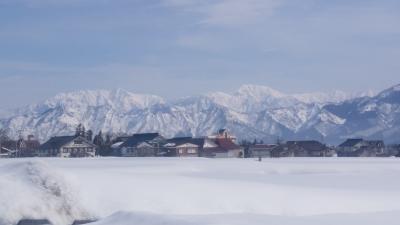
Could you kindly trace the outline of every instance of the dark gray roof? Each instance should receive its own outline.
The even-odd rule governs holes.
[[[54,149],[58,149],[62,147],[64,145],[76,139],[80,139],[85,142],[85,143],[94,147],[96,147],[95,145],[91,143],[85,138],[78,136],[57,136],[53,137],[39,147],[39,149],[45,149],[43,150]]]
[[[311,151],[319,151],[324,150],[327,148],[326,145],[323,144],[317,141],[313,140],[308,140],[310,141],[289,141],[286,143],[289,147],[290,146],[296,145],[306,150]]]
[[[58,149],[62,147],[64,145],[70,142],[76,138],[76,136],[55,136],[57,137],[53,137],[46,142],[40,146],[40,149]]]
[[[178,138],[174,138],[166,140],[167,143],[174,143],[176,145],[181,145],[187,143],[189,143],[197,145],[200,147],[203,147],[204,143],[204,138],[200,138],[184,137],[176,137]]]
[[[378,147],[384,147],[384,141],[380,140],[371,140],[367,141],[367,142],[369,146]]]
[[[140,134],[135,134],[127,139],[120,147],[134,147],[141,143],[151,141],[157,138],[165,139],[158,133],[142,133]]]
[[[341,147],[353,147],[359,143],[364,141],[362,140],[364,139],[348,139],[343,143],[338,146]]]

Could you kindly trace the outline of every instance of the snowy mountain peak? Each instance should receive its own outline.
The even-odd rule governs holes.
[[[247,84],[248,85],[242,85],[235,94],[235,95],[252,97],[257,98],[270,97],[281,98],[285,96],[286,95],[276,90],[266,86],[255,85],[251,85]]]
[[[211,134],[221,128],[227,128],[242,139],[253,139],[276,140],[276,137],[289,138],[320,138],[322,134],[327,140],[338,141],[338,139],[356,134],[361,137],[371,137],[378,138],[385,134],[388,139],[394,139],[399,136],[400,130],[396,124],[400,124],[400,84],[388,89],[373,97],[357,98],[362,95],[347,94],[340,91],[336,91],[329,93],[315,93],[292,95],[282,93],[268,87],[253,85],[243,85],[239,90],[231,94],[222,92],[216,92],[205,95],[190,97],[166,103],[160,96],[136,94],[122,89],[111,90],[92,90],[62,93],[41,103],[22,108],[0,120],[0,127],[6,127],[13,131],[12,135],[17,136],[18,131],[23,130],[23,135],[33,134],[43,140],[55,135],[65,135],[73,133],[77,124],[81,123],[95,132],[99,131],[117,133],[160,132],[167,137],[182,135],[202,136]],[[390,132],[381,133],[389,128]]]
[[[57,105],[61,105],[65,107],[95,107],[107,105],[117,108],[128,110],[134,108],[141,108],[141,109],[149,107],[155,104],[163,103],[165,101],[160,97],[152,95],[146,95],[134,94],[129,92],[122,89],[117,89],[112,91],[104,90],[88,90],[72,92],[64,93],[59,94],[52,98],[45,101],[44,104],[50,106],[48,107],[53,107]]]
[[[397,100],[397,98],[400,98],[400,84],[393,86],[381,92],[377,95],[377,98],[382,99],[390,99]]]

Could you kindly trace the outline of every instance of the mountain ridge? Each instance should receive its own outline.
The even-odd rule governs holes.
[[[0,119],[0,126],[10,129],[14,137],[21,131],[24,135],[33,134],[44,140],[55,135],[64,135],[73,133],[76,125],[81,123],[95,132],[99,131],[116,133],[159,132],[168,137],[179,135],[203,136],[211,134],[220,128],[228,128],[241,139],[261,139],[272,142],[278,138],[285,139],[310,139],[321,140],[331,143],[336,143],[345,138],[354,136],[380,138],[391,142],[398,141],[396,135],[400,130],[396,124],[400,125],[400,85],[396,85],[373,96],[369,93],[357,95],[340,92],[335,92],[331,95],[295,94],[286,94],[265,86],[253,85],[244,85],[233,93],[215,92],[197,96],[192,96],[172,101],[167,101],[156,95],[135,94],[122,89],[110,90],[88,90],[64,93],[59,94],[42,102],[17,109],[11,116]]]

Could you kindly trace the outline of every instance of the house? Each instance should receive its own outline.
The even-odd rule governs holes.
[[[394,148],[395,149],[394,154],[396,157],[400,157],[400,145],[395,145]]]
[[[166,139],[158,133],[138,133],[140,134],[135,134],[127,139],[125,142],[120,145],[117,152],[119,156],[126,157],[144,157],[159,156],[164,154],[163,149],[163,145]]]
[[[231,139],[220,138],[215,140],[215,145],[217,146],[204,148],[203,147],[202,156],[206,157],[217,158],[239,158],[244,157],[244,148],[234,143]]]
[[[60,157],[64,158],[79,157],[94,157],[95,155],[96,146],[89,141],[85,137],[79,136],[57,136],[53,137],[45,143],[41,145],[36,153],[37,156],[42,157]]]
[[[259,158],[259,157],[263,158],[267,158],[272,157],[272,153],[274,149],[279,145],[276,144],[253,144],[255,145],[251,145],[248,147],[249,157],[255,158]]]
[[[40,142],[32,135],[28,135],[27,140],[21,139],[18,141],[18,145],[19,157],[33,157],[39,148],[40,146]]]
[[[0,158],[10,158],[15,157],[16,153],[15,155],[16,151],[15,150],[9,149],[5,147],[0,146]]]
[[[272,157],[330,157],[334,155],[335,155],[335,151],[324,144],[321,143],[317,141],[311,140],[306,140],[304,141],[289,141],[276,147],[272,150]]]
[[[205,142],[202,150],[200,155],[204,157],[221,158],[233,158],[244,157],[244,147],[240,146],[235,143],[236,137],[230,134],[227,129],[220,129],[216,135],[212,135],[205,138]]]
[[[0,157],[3,158],[7,158],[16,157],[17,155],[17,149],[18,149],[17,145],[18,145],[17,141],[11,140],[5,140],[0,143]]]
[[[7,155],[8,153],[9,157],[31,157],[35,156],[35,152],[39,149],[40,144],[38,140],[35,139],[33,135],[29,135],[27,139],[26,140],[22,138],[16,141],[14,140],[8,140],[1,142],[0,147],[1,151],[0,155],[2,153],[4,158],[6,153]]]
[[[205,140],[204,138],[181,137],[180,137],[176,138],[174,138],[166,140],[166,144],[162,145],[166,151],[166,156],[187,157],[197,157],[199,156],[204,144]]]
[[[233,135],[226,129],[222,129],[218,130],[217,134],[209,136],[208,137],[208,138],[213,140],[220,139],[229,139],[233,141],[234,142],[238,141],[237,140],[237,137]]]
[[[354,139],[347,139],[346,141],[339,145],[337,149],[338,151],[338,156],[343,157],[372,157],[384,154],[385,149],[385,145],[383,141],[379,140],[374,140]]]

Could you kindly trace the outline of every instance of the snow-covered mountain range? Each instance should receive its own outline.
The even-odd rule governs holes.
[[[62,135],[74,133],[75,127],[80,123],[96,132],[100,131],[113,133],[160,132],[167,137],[187,135],[200,136],[212,134],[220,128],[227,128],[241,139],[263,139],[267,141],[275,141],[278,137],[285,140],[294,139],[309,139],[322,140],[329,143],[336,143],[348,137],[380,138],[388,142],[400,142],[400,84],[375,95],[370,92],[351,94],[337,91],[332,93],[285,94],[268,87],[252,85],[244,85],[237,91],[231,94],[219,92],[171,101],[167,101],[158,96],[134,94],[120,89],[111,91],[83,91],[60,94],[43,102],[18,109],[10,116],[0,119],[0,126],[9,128],[14,136],[20,133],[25,135],[33,134],[43,140],[55,135]]]

